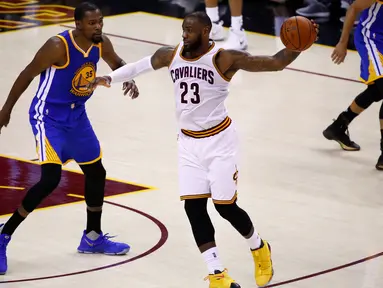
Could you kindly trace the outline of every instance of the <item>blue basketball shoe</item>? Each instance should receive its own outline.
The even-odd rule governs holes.
[[[0,234],[0,276],[1,275],[5,274],[7,271],[7,261],[6,250],[7,246],[11,239],[11,236],[9,235],[4,234]],[[0,233],[4,225],[5,224],[0,224]]]
[[[96,253],[110,255],[123,255],[129,253],[130,247],[128,244],[115,242],[108,240],[115,236],[108,236],[108,234],[103,235],[102,232],[96,240],[92,240],[87,236],[86,231],[84,231],[80,244],[78,248],[78,252],[83,253],[89,254]]]

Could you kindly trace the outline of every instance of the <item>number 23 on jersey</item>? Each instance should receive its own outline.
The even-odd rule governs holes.
[[[197,83],[191,83],[189,84],[185,82],[180,82],[180,91],[182,91],[181,96],[181,103],[186,104],[190,103],[189,102],[193,104],[199,104],[201,101],[199,91],[199,84]]]

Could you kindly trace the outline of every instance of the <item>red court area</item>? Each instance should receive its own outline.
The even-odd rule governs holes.
[[[39,181],[40,177],[40,166],[36,164],[0,156],[0,215],[13,213],[19,206],[24,196],[29,188]],[[63,170],[61,181],[58,188],[48,197],[42,202],[38,208],[49,207],[57,205],[76,202],[80,199],[66,195],[69,194],[84,195],[84,178],[83,174]],[[114,180],[107,179],[105,189],[105,195],[110,196],[151,189],[150,188],[122,182]]]

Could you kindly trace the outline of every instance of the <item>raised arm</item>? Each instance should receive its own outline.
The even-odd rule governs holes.
[[[33,59],[19,75],[13,85],[5,103],[2,108],[0,112],[0,129],[8,124],[10,119],[10,115],[14,106],[20,97],[23,93],[29,86],[35,77],[45,70],[51,67],[52,65],[63,66],[67,64],[66,49],[65,44],[56,36],[49,39],[39,50]]]

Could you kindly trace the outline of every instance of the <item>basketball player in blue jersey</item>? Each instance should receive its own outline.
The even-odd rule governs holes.
[[[347,52],[347,45],[349,40],[349,36],[355,20],[360,12],[361,15],[359,23],[354,34],[354,40],[356,48],[361,58],[360,73],[361,79],[368,87],[356,97],[346,111],[343,111],[334,122],[323,131],[323,135],[329,140],[335,140],[340,144],[341,148],[347,151],[359,151],[361,146],[350,140],[348,129],[349,124],[362,112],[366,109],[374,102],[380,102],[383,98],[383,1],[371,0],[356,0],[349,8],[346,15],[341,37],[332,54],[332,59],[334,63],[339,64],[344,62]],[[377,170],[383,170],[383,105],[382,103],[379,114],[381,138],[380,144],[381,154],[375,166]]]
[[[75,10],[76,29],[63,32],[49,39],[39,50],[32,61],[21,73],[15,82],[6,101],[0,113],[0,129],[8,125],[13,107],[21,95],[27,88],[35,77],[40,75],[40,81],[37,92],[31,104],[29,112],[32,129],[35,136],[41,167],[41,180],[29,190],[19,207],[5,225],[0,225],[0,274],[5,274],[7,270],[6,248],[15,230],[30,213],[40,204],[42,200],[53,192],[60,182],[62,167],[68,160],[75,160],[81,168],[85,176],[85,190],[84,194],[87,207],[87,226],[84,232],[77,252],[86,253],[101,253],[109,255],[122,255],[127,253],[130,249],[129,245],[110,241],[108,236],[101,231],[101,220],[106,172],[101,161],[101,151],[99,142],[93,130],[86,113],[85,103],[93,95],[85,86],[96,77],[97,64],[100,58],[104,59],[113,71],[126,63],[116,54],[110,41],[102,32],[103,24],[103,17],[99,8],[92,4],[86,2],[79,5]],[[133,99],[139,95],[134,82],[125,82],[123,88]]]

